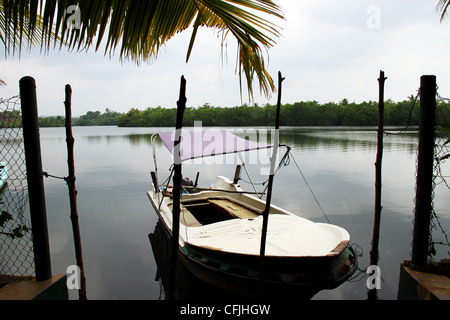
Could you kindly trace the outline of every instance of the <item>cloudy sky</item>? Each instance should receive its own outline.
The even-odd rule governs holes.
[[[284,10],[287,21],[279,21],[282,35],[277,41],[277,45],[268,51],[268,71],[276,79],[279,70],[286,79],[283,83],[283,103],[312,100],[322,103],[331,101],[338,102],[344,98],[350,101],[360,102],[378,99],[378,77],[381,69],[387,77],[384,97],[400,101],[417,92],[421,75],[436,74],[440,95],[450,98],[450,16],[440,23],[440,15],[436,10],[437,0],[275,0]],[[106,108],[120,112],[126,112],[133,107],[143,110],[149,107],[175,107],[178,96],[180,76],[184,75],[187,80],[187,106],[198,106],[208,103],[213,106],[230,107],[249,102],[245,87],[241,100],[238,77],[235,72],[236,54],[234,39],[229,38],[226,59],[221,60],[220,42],[217,34],[205,29],[199,33],[189,63],[184,63],[190,36],[190,30],[171,39],[155,61],[137,66],[132,62],[122,62],[116,57],[104,56],[103,51],[95,52],[68,53],[64,50],[41,54],[37,50],[30,53],[23,51],[21,57],[0,57],[0,78],[7,82],[8,86],[0,88],[0,97],[7,98],[18,94],[20,78],[28,75],[36,78],[39,116],[64,115],[64,86],[69,83],[73,89],[72,107],[74,116],[85,114],[88,110],[104,112]],[[259,104],[276,103],[276,93],[269,99],[259,94],[259,89],[255,88],[254,101]]]

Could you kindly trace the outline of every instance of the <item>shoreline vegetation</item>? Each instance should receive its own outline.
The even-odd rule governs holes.
[[[321,104],[316,101],[299,102],[281,105],[280,126],[373,126],[378,124],[378,102],[373,101],[358,103],[349,103],[346,98],[337,103],[332,102]],[[216,107],[205,103],[202,107],[186,107],[183,126],[194,126],[194,121],[201,120],[203,126],[272,126],[275,118],[276,105],[267,104],[263,106],[255,105],[250,106],[245,104],[241,106],[231,107]],[[104,112],[96,111],[89,111],[84,115],[72,119],[72,126],[107,126],[130,127],[175,127],[176,113],[176,108],[166,108],[160,107],[150,107],[143,110],[132,108],[126,114],[113,111],[108,108]],[[409,99],[398,103],[391,100],[385,101],[384,124],[392,126],[418,125],[419,102],[412,95]],[[66,124],[64,116],[39,117],[39,127],[62,127]],[[438,101],[438,110],[437,114],[439,123],[450,123],[450,103]],[[3,113],[0,117],[0,127],[18,127],[19,125],[8,119],[20,119],[20,117]]]

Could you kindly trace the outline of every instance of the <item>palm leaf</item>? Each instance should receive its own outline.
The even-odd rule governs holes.
[[[268,21],[246,11],[242,7],[253,10],[262,11],[268,13],[272,12],[271,10],[276,9],[275,5],[270,1],[229,1],[231,3],[225,3],[220,0],[205,0],[201,2],[206,6],[206,11],[210,12],[220,19],[209,20],[227,32],[232,33],[238,42],[238,61],[239,65],[237,66],[240,82],[243,74],[247,80],[247,85],[249,96],[253,97],[252,83],[256,74],[261,91],[268,97],[275,89],[274,82],[266,70],[261,48],[258,42],[266,49],[270,48],[274,43],[270,36],[259,30],[263,30],[273,36],[279,36],[276,28]],[[277,12],[273,12],[278,17],[282,16]],[[240,5],[241,7],[235,6],[231,2]]]
[[[28,1],[17,1],[15,4],[7,1],[0,1],[0,42],[5,46],[5,55],[8,56],[10,54],[14,55],[17,51],[20,56],[24,41],[27,42],[27,49],[30,49],[34,46],[39,46],[43,37],[44,20],[38,13],[37,9],[39,0],[32,0]],[[47,35],[48,39],[54,42],[57,38],[54,32],[50,30]]]
[[[450,0],[440,0],[437,5],[436,8],[436,10],[441,11],[441,21],[443,20],[447,12],[447,10],[450,4]]]
[[[105,54],[113,55],[119,48],[120,58],[133,60],[138,63],[155,59],[161,47],[177,33],[194,26],[186,57],[187,61],[191,54],[198,28],[202,26],[222,32],[222,46],[227,40],[228,35],[232,35],[238,42],[237,69],[242,89],[242,76],[246,76],[249,97],[253,97],[252,84],[256,76],[261,90],[268,97],[275,89],[273,81],[265,68],[263,52],[275,44],[273,39],[279,36],[278,26],[269,21],[269,17],[284,19],[280,8],[270,0],[118,0],[91,1],[82,0],[3,0],[3,13],[6,18],[3,25],[0,17],[0,37],[7,47],[21,48],[23,39],[36,42],[36,30],[41,30],[40,43],[42,48],[49,49],[52,44],[59,44],[73,50],[87,50],[94,45],[97,51],[106,40]],[[77,5],[80,11],[80,29],[74,29],[67,25],[66,9],[72,5]],[[42,16],[42,24],[37,24],[39,15]],[[29,20],[21,19],[25,16],[30,16]],[[60,38],[51,37],[56,33]]]

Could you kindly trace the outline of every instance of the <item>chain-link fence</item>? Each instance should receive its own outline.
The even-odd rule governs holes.
[[[431,218],[429,228],[428,251],[428,259],[431,263],[436,253],[435,245],[443,245],[450,248],[450,241],[446,230],[441,224],[439,215],[435,210],[434,199],[435,201],[435,190],[437,185],[444,184],[450,189],[450,184],[448,181],[448,169],[448,159],[450,159],[450,99],[444,98],[437,92],[436,97],[436,104],[434,142],[434,163],[432,175],[432,188]],[[409,113],[408,122],[403,129],[395,133],[388,132],[384,134],[393,135],[405,134],[413,122],[419,123],[419,115],[420,89],[413,101]],[[416,159],[416,171],[418,164],[418,156]],[[434,240],[435,237],[440,237],[440,240]],[[413,120],[413,115],[418,118]],[[439,232],[433,234],[435,230]],[[450,256],[450,251],[447,252]]]
[[[30,277],[34,275],[34,260],[32,238],[30,230],[27,182],[23,137],[21,107],[19,95],[8,99],[0,99],[0,167],[5,179],[0,192],[0,285],[25,277]]]

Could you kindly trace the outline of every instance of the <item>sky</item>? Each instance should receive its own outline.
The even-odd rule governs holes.
[[[277,20],[281,35],[266,55],[269,73],[276,81],[279,70],[284,77],[282,95],[282,104],[313,100],[323,103],[340,101],[345,98],[351,102],[378,101],[378,79],[381,69],[386,73],[385,98],[397,101],[402,101],[417,93],[422,75],[436,75],[440,96],[450,98],[450,17],[441,21],[436,6],[439,0],[275,0],[282,8],[287,21]],[[191,34],[191,28],[169,40],[155,61],[138,65],[131,61],[120,61],[118,54],[112,57],[102,51],[72,52],[56,49],[45,55],[38,50],[27,51],[23,49],[21,56],[0,56],[0,78],[8,84],[0,89],[0,98],[8,98],[19,93],[19,80],[26,75],[36,79],[39,116],[64,115],[65,84],[70,84],[72,88],[72,116],[80,116],[89,111],[104,111],[108,109],[119,112],[127,112],[132,108],[143,110],[149,107],[176,107],[179,91],[180,78],[183,74],[187,81],[187,107],[197,107],[207,103],[213,106],[224,107],[238,106],[244,103],[276,104],[277,93],[268,98],[260,93],[258,86],[254,87],[254,99],[250,102],[245,86],[241,97],[239,78],[236,72],[236,47],[234,38],[228,38],[225,59],[221,58],[221,43],[218,34],[205,28],[198,33],[189,62],[184,62]]]

